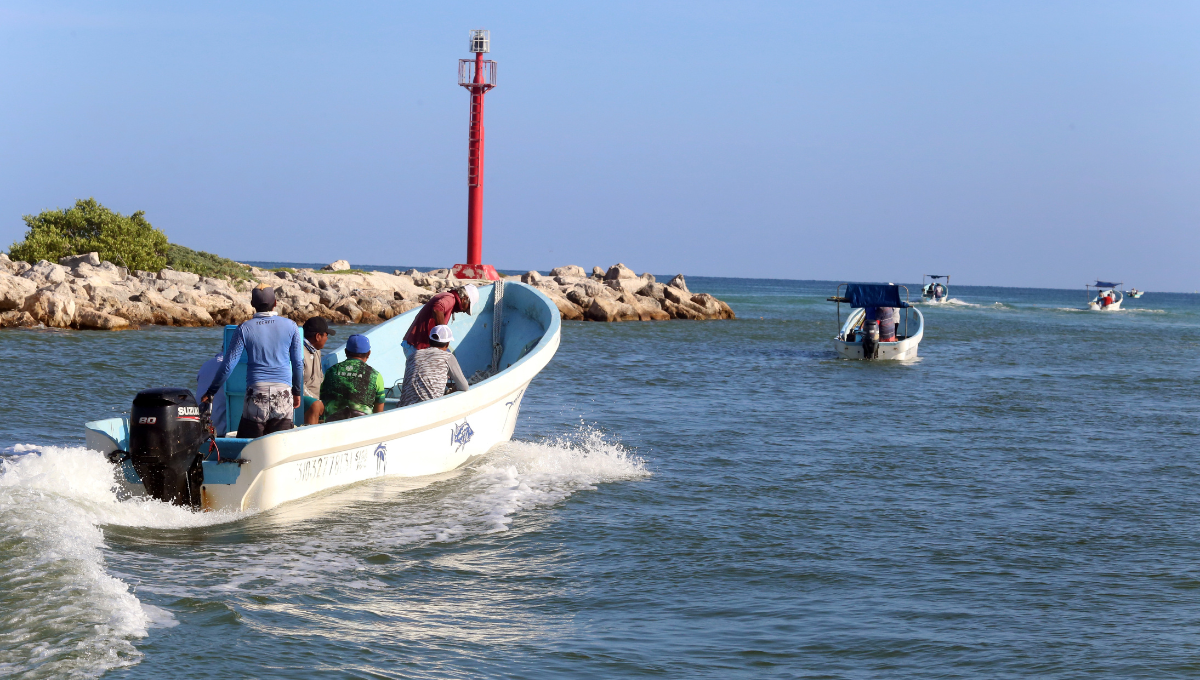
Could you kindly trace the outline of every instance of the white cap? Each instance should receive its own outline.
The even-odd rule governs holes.
[[[453,341],[453,335],[449,326],[445,325],[439,325],[434,327],[430,333],[430,339],[440,343],[448,343]]]
[[[467,284],[462,287],[470,303],[472,313],[474,311],[478,301],[479,296],[477,287],[472,284]]]

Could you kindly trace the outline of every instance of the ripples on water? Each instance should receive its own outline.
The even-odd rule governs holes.
[[[124,333],[0,331],[0,351],[11,380],[0,398],[0,446],[6,454],[0,485],[0,676],[33,677],[265,677],[661,676],[674,677],[1171,677],[1200,673],[1193,621],[1198,602],[1196,416],[1197,297],[1151,293],[1121,313],[1081,313],[1084,292],[955,287],[953,304],[929,308],[920,359],[903,365],[837,361],[828,342],[836,328],[828,283],[696,279],[692,286],[726,298],[742,318],[735,322],[564,324],[562,349],[526,396],[516,441],[462,470],[430,480],[378,480],[256,514],[193,514],[153,502],[117,502],[106,461],[81,447],[81,422],[122,411],[138,388],[185,381],[220,341],[217,329],[153,329]]]

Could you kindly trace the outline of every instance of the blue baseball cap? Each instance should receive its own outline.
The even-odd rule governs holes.
[[[346,352],[354,354],[368,354],[371,350],[369,339],[364,335],[356,334],[351,336],[347,339],[346,348]]]

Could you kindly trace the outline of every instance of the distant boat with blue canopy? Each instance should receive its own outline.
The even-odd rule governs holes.
[[[834,347],[841,358],[863,360],[901,360],[917,358],[919,342],[923,339],[924,322],[923,313],[911,305],[908,288],[902,285],[885,284],[840,283],[834,296],[827,299],[837,303],[837,314],[840,330],[834,341]],[[840,306],[843,302],[852,308],[845,324],[841,323]],[[885,333],[888,327],[894,328],[894,337]],[[902,324],[899,318],[899,310],[904,310]],[[904,299],[899,295],[902,287],[905,293]]]
[[[950,275],[924,275],[922,281],[922,297],[926,302],[933,303],[945,303],[949,298],[949,285]],[[927,284],[924,279],[930,279]],[[940,283],[943,278],[945,283]]]
[[[1087,309],[1093,311],[1119,311],[1124,297],[1120,289],[1123,283],[1097,280],[1094,284],[1084,284],[1089,299]],[[1093,296],[1093,289],[1096,290]]]

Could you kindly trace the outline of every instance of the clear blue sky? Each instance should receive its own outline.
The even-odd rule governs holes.
[[[484,260],[506,270],[625,262],[639,272],[845,280],[916,280],[924,273],[952,273],[956,283],[1075,287],[1094,277],[1114,278],[1150,290],[1200,290],[1200,2],[653,2],[485,3],[0,2],[0,247],[22,237],[21,216],[90,196],[123,213],[140,209],[175,242],[239,259],[446,266],[465,259],[467,92],[455,84],[470,28],[490,28],[500,84],[488,97]]]

